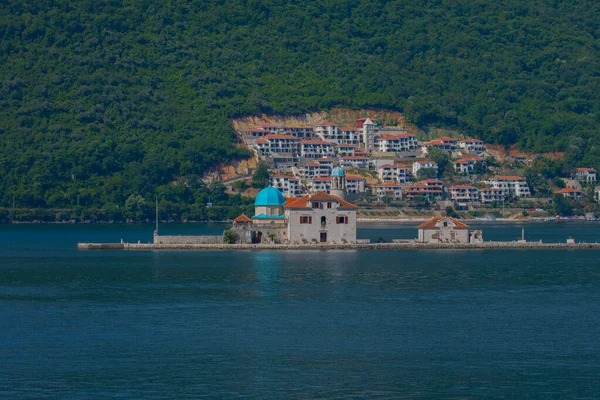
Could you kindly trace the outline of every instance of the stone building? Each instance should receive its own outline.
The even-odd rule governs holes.
[[[483,239],[481,230],[471,230],[469,226],[459,220],[449,217],[435,217],[418,226],[418,241],[425,243],[482,243]]]
[[[255,215],[251,218],[243,214],[234,219],[232,231],[236,233],[239,243],[288,243],[292,244],[313,243],[356,243],[356,213],[358,207],[344,200],[345,190],[345,174],[341,169],[332,175],[332,191],[343,196],[338,196],[320,192],[306,195],[300,198],[290,198],[286,200],[280,191],[272,187],[263,188],[258,194],[255,201]]]

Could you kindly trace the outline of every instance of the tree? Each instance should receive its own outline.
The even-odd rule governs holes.
[[[557,215],[567,217],[572,215],[573,209],[571,204],[569,200],[561,194],[556,194],[554,198],[554,208]]]
[[[456,218],[456,219],[460,219],[460,215],[456,212],[452,206],[447,206],[445,209],[445,213],[447,217]]]
[[[252,182],[251,186],[255,188],[263,188],[269,186],[270,180],[269,169],[267,165],[264,161],[260,161],[254,173],[252,178]]]
[[[437,148],[431,148],[428,150],[430,159],[435,162],[436,162],[438,166],[438,175],[443,177],[447,170],[452,169],[451,163],[450,162],[450,158],[447,152],[444,151]]]
[[[230,230],[225,230],[223,233],[223,238],[224,242],[228,244],[232,244],[236,243],[239,239],[239,235],[235,232],[234,231],[229,229]]]

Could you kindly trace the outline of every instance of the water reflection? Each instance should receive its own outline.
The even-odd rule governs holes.
[[[257,287],[257,291],[260,296],[274,296],[278,294],[279,290],[279,282],[281,271],[281,266],[284,264],[283,259],[283,254],[280,252],[265,252],[259,251],[251,253],[250,261],[256,275]]]

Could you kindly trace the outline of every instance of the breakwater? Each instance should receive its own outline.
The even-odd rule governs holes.
[[[464,250],[487,249],[600,249],[600,243],[565,243],[519,242],[488,242],[467,244],[459,243],[431,243],[409,242],[377,243],[343,244],[164,244],[142,243],[78,243],[77,248],[81,250],[148,250],[157,251],[161,250],[170,251],[178,250],[191,251],[222,250],[320,250],[411,250],[416,249],[439,250]]]

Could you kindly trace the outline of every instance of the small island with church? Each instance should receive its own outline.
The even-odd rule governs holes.
[[[153,243],[78,243],[78,249],[85,250],[255,250],[263,249],[282,250],[304,249],[309,250],[346,249],[468,249],[497,248],[600,248],[600,243],[576,243],[572,238],[563,243],[555,243],[529,242],[524,239],[510,242],[484,242],[482,230],[471,229],[466,223],[448,216],[437,216],[417,226],[417,237],[413,240],[399,239],[386,242],[371,243],[369,239],[357,238],[357,206],[350,201],[346,188],[346,176],[343,168],[337,167],[332,172],[330,193],[318,192],[297,198],[285,198],[279,189],[270,186],[262,189],[256,196],[253,216],[240,215],[233,220],[231,228],[224,231],[222,235],[160,235],[157,228],[154,232]]]

